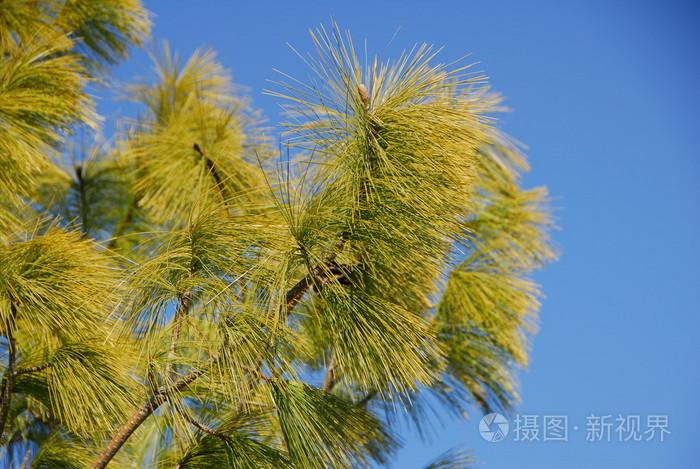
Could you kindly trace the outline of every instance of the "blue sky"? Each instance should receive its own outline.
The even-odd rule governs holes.
[[[327,2],[211,1],[145,1],[155,16],[154,39],[166,39],[185,56],[200,46],[215,48],[239,84],[247,86],[255,104],[274,126],[281,119],[276,100],[261,93],[274,76],[273,67],[303,78],[308,72],[286,46],[287,41],[303,51],[311,48],[306,30],[334,18],[358,40],[368,39],[370,52],[393,57],[402,49],[423,41],[444,47],[443,61],[455,60],[468,51],[515,111],[502,116],[501,127],[527,145],[533,170],[526,180],[528,185],[546,184],[554,197],[560,229],[554,234],[562,259],[538,275],[546,293],[538,336],[534,339],[530,369],[522,373],[522,404],[514,411],[521,414],[568,416],[569,442],[515,442],[511,435],[501,443],[487,443],[478,435],[478,414],[468,421],[447,420],[427,444],[409,432],[393,468],[417,468],[453,445],[471,447],[483,468],[696,468],[697,441],[700,436],[700,409],[696,404],[700,381],[700,251],[695,244],[700,236],[699,188],[700,164],[700,4],[680,1],[649,2],[597,1],[367,1]],[[662,442],[586,442],[586,416],[613,415],[668,414],[670,435]],[[122,81],[147,73],[147,58],[141,50],[115,71]],[[109,119],[126,110],[126,105],[109,103],[106,92],[100,109]]]

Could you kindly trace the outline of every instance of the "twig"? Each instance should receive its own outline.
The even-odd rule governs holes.
[[[14,323],[17,312],[15,303],[11,301],[10,306],[11,313],[9,318],[7,318],[5,326],[6,330],[5,333],[8,344],[8,362],[6,370],[0,383],[0,436],[3,435],[9,411],[14,385],[16,356],[16,345],[14,333]]]
[[[88,236],[88,207],[86,189],[84,176],[83,171],[83,167],[80,165],[76,165],[75,170],[80,200],[80,206],[81,228],[83,236]]]
[[[214,180],[217,189],[221,197],[223,202],[226,203],[227,199],[226,190],[223,179],[219,173],[212,160],[205,154],[203,150],[198,143],[194,143],[193,148],[199,155],[203,160],[209,172],[212,176]]]
[[[325,373],[324,380],[322,386],[322,390],[329,392],[333,390],[338,381],[336,376],[335,369],[335,353],[332,351],[330,360]]]
[[[37,373],[42,371],[50,367],[50,363],[45,363],[45,364],[29,367],[17,368],[14,373],[15,377],[26,374]]]
[[[173,320],[173,329],[168,353],[167,357],[168,361],[165,368],[164,377],[166,380],[170,378],[173,362],[176,356],[176,351],[180,336],[182,325],[191,307],[192,299],[191,291],[186,293],[179,295],[178,304]]]
[[[376,390],[372,390],[367,393],[368,394],[356,403],[356,406],[361,407],[365,407],[368,403],[371,400],[378,394]]]
[[[229,436],[222,433],[212,428],[197,421],[185,410],[181,414],[188,422],[202,432],[210,435],[227,443],[231,443],[231,439]]]
[[[161,386],[147,402],[136,411],[128,421],[119,428],[103,451],[93,463],[91,469],[103,469],[112,459],[123,445],[139,426],[158,408],[165,402],[170,394],[182,390],[201,376],[206,372],[206,368],[199,368],[187,374],[171,385],[165,386]],[[211,366],[218,361],[218,357],[212,357],[209,362]]]

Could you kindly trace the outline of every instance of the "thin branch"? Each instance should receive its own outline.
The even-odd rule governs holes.
[[[166,401],[168,396],[183,389],[196,380],[206,372],[207,368],[201,367],[187,374],[174,383],[163,386],[142,406],[119,428],[110,441],[92,465],[90,469],[104,469],[130,437],[151,414]],[[286,318],[288,314],[297,304],[314,281],[306,276],[291,288],[285,296],[286,303],[284,313]],[[209,359],[208,367],[212,366],[220,359],[217,355]],[[272,344],[268,342],[268,349]]]
[[[31,447],[27,447],[24,454],[20,467],[20,469],[26,469],[30,467],[29,465],[32,453],[32,449]]]
[[[307,275],[297,282],[287,293],[285,297],[285,312],[282,314],[285,314],[292,310],[298,303],[309,288],[313,282],[313,281],[309,275]]]
[[[83,171],[83,167],[80,165],[76,165],[75,168],[76,177],[78,185],[80,211],[81,225],[81,230],[84,236],[88,236],[88,206],[86,188],[84,176]]]
[[[179,391],[204,374],[205,370],[201,368],[186,375],[171,385],[165,385],[160,388],[145,405],[138,409],[136,413],[119,429],[103,452],[93,465],[93,469],[105,467],[137,428],[161,405],[166,401],[169,394]],[[189,291],[178,296],[178,305],[173,320],[173,327],[168,354],[168,362],[165,367],[164,378],[169,384],[173,371],[173,361],[176,356],[176,351],[180,336],[182,325],[192,305],[192,292]],[[190,268],[191,275],[195,270],[194,262]],[[212,357],[210,365],[214,364],[218,358]]]
[[[45,370],[50,367],[50,363],[45,363],[45,364],[29,367],[17,368],[14,373],[15,377],[26,374],[37,373]]]
[[[222,433],[212,428],[197,421],[185,410],[181,414],[189,423],[202,432],[210,435],[227,443],[231,443],[231,439],[229,436]]]
[[[360,407],[364,407],[379,393],[375,390],[373,390],[366,393],[368,394],[356,403],[356,406]]]
[[[0,436],[3,435],[9,411],[14,385],[16,357],[16,343],[14,333],[14,323],[17,312],[15,303],[11,301],[10,304],[11,313],[5,324],[6,332],[5,332],[8,345],[8,361],[6,371],[0,383]]]
[[[213,162],[209,157],[205,155],[204,151],[198,143],[194,143],[193,148],[199,155],[203,160],[207,168],[207,170],[213,178],[217,189],[221,197],[223,202],[226,203],[227,199],[226,190],[223,179],[219,173]]]
[[[192,296],[191,292],[186,292],[186,293],[179,295],[178,304],[173,320],[173,329],[168,353],[167,357],[168,361],[165,368],[164,377],[167,381],[170,377],[173,366],[173,361],[176,356],[176,351],[180,336],[182,325],[188,313],[192,303]]]
[[[328,392],[332,391],[337,384],[339,380],[338,374],[335,368],[335,351],[331,351],[331,357],[327,367],[322,386],[322,390]],[[333,255],[330,263],[332,273],[337,276],[339,281],[343,284],[347,284],[347,279],[337,265],[335,261],[338,251],[342,250],[344,245],[347,240],[349,234],[347,231],[342,233],[336,246],[337,250]],[[370,112],[370,97],[367,89],[365,85],[361,83],[357,85],[358,93],[366,112]],[[359,195],[360,207],[366,202],[367,195],[365,185]],[[359,214],[353,213],[352,220],[357,215],[359,218]],[[371,161],[373,155],[369,155]]]
[[[168,396],[185,388],[205,373],[207,368],[202,367],[192,371],[174,383],[166,386],[161,386],[148,401],[135,412],[130,419],[119,428],[103,451],[93,463],[91,469],[103,469],[109,463],[124,444],[139,426],[158,408],[167,400]],[[218,357],[212,357],[209,364],[212,365],[218,361]]]
[[[162,387],[150,398],[148,402],[137,410],[132,416],[115,434],[91,467],[93,469],[103,469],[111,460],[134,432],[155,410],[167,400],[167,396],[184,388],[205,373],[205,368],[200,368],[187,374],[171,385]],[[343,247],[346,241],[346,234],[343,233],[335,246],[335,251],[329,255],[326,263],[317,266],[288,290],[285,296],[285,304],[282,312],[285,322],[288,318],[289,314],[301,300],[312,285],[318,290],[329,280],[329,274],[334,275],[337,271],[336,260],[337,254]],[[261,368],[265,357],[272,346],[272,339],[267,344],[257,369]],[[215,356],[210,360],[209,367],[217,362],[220,358]],[[239,413],[243,408],[242,400],[239,404]],[[247,381],[252,385],[253,381]]]
[[[285,296],[285,307],[282,312],[285,321],[287,321],[289,314],[300,301],[309,289],[314,286],[318,293],[332,276],[337,276],[338,270],[336,262],[337,254],[343,247],[347,238],[347,233],[341,233],[340,239],[337,241],[335,246],[336,250],[329,255],[325,263],[314,267],[311,271],[288,290]],[[266,356],[274,344],[272,336],[267,343],[258,363],[254,371],[249,372],[253,377],[265,379],[265,375],[261,371]],[[246,382],[248,386],[248,391],[252,390],[257,381],[251,379]],[[235,413],[240,414],[243,410],[244,402],[240,400]],[[335,382],[329,384],[331,388],[335,386]]]
[[[335,370],[335,353],[332,351],[330,360],[325,373],[324,380],[322,386],[322,390],[328,392],[332,391],[338,382]]]
[[[285,298],[285,306],[280,313],[284,316],[284,322],[288,319],[289,312],[291,312],[314,282],[314,280],[311,274],[307,274],[287,291]],[[265,377],[261,370],[265,361],[265,357],[273,346],[273,341],[271,336],[264,349],[257,364],[254,369],[247,370],[249,374],[253,379],[246,380],[248,393],[253,389],[258,379]],[[244,402],[241,398],[236,409],[236,414],[240,414],[243,410]]]

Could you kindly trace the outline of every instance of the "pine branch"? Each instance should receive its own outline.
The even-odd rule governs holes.
[[[189,423],[199,430],[220,440],[230,444],[231,440],[229,436],[222,433],[208,426],[201,423],[195,420],[185,409],[181,414]]]
[[[213,356],[205,366],[192,371],[170,385],[161,386],[157,392],[142,406],[119,428],[103,451],[93,463],[90,469],[104,469],[130,437],[150,415],[164,403],[170,395],[183,389],[203,375],[221,358]],[[313,280],[308,274],[291,288],[285,295],[286,304],[284,309],[285,319],[290,311],[296,306],[312,284]],[[272,345],[270,341],[268,348]]]
[[[182,389],[205,373],[204,368],[200,368],[189,373],[171,385],[161,387],[144,406],[143,406],[119,429],[98,459],[93,464],[93,468],[105,467],[137,428],[161,405],[167,400],[167,396]],[[165,369],[164,376],[166,382],[170,382],[172,371],[172,361],[176,355],[176,351],[181,332],[182,325],[192,305],[192,292],[189,291],[178,296],[178,305],[173,320],[173,327],[168,354],[168,362]],[[210,358],[210,367],[215,364],[219,357]],[[190,268],[190,274],[194,273],[196,264],[193,262]]]
[[[223,202],[226,203],[227,199],[226,193],[226,189],[224,185],[223,179],[219,173],[213,162],[204,152],[198,143],[194,143],[193,148],[199,155],[203,160],[206,166],[208,171],[214,179],[215,185],[221,197]]]
[[[188,373],[173,384],[161,386],[151,398],[132,415],[132,417],[119,428],[103,451],[93,463],[91,469],[104,469],[129,438],[151,414],[168,400],[168,396],[185,388],[201,376],[206,373],[207,368],[202,367]],[[214,356],[209,360],[212,365],[218,361],[218,357]]]
[[[355,404],[359,407],[364,407],[379,393],[375,390],[372,390],[367,393],[363,398]]]
[[[339,381],[335,367],[335,351],[331,351],[331,357],[324,378],[322,389],[328,392],[332,391]],[[361,83],[357,86],[358,94],[363,105],[365,112],[370,112],[371,100],[367,89],[365,85]],[[336,247],[338,251],[342,249],[350,233],[346,231],[341,234],[340,239]],[[366,189],[360,192],[358,201],[360,206],[366,202]],[[331,259],[332,270],[337,270],[337,266],[335,263],[336,252]],[[354,220],[360,214],[354,212],[350,220]],[[372,159],[373,155],[369,155],[370,162]],[[366,187],[363,185],[363,189]]]
[[[6,331],[6,339],[8,343],[8,362],[6,370],[0,383],[0,437],[3,435],[9,411],[14,385],[16,357],[16,343],[14,334],[15,318],[17,313],[15,304],[11,301],[10,303],[11,313],[5,325]]]
[[[285,311],[288,312],[296,306],[303,296],[306,293],[313,282],[311,275],[307,275],[295,284],[287,293],[285,297],[286,305]]]
[[[322,390],[329,392],[333,390],[338,381],[335,370],[335,355],[332,351],[330,361],[327,367],[322,386]]]
[[[20,469],[28,469],[30,466],[30,462],[32,454],[32,450],[31,447],[27,447],[24,454],[22,461],[20,465]]]
[[[140,408],[132,416],[115,434],[98,458],[92,465],[92,469],[101,469],[105,467],[134,432],[155,410],[167,400],[167,396],[181,390],[204,374],[208,368],[212,366],[220,359],[217,355],[209,359],[208,367],[195,370],[187,374],[171,385],[161,387],[149,400],[145,405]],[[285,322],[289,315],[312,285],[316,285],[317,290],[325,283],[328,269],[317,265],[313,270],[288,290],[285,296],[285,305],[283,312]],[[343,247],[345,240],[343,236],[335,245],[338,250]],[[337,250],[327,258],[334,265],[337,254]],[[270,340],[263,356],[267,353],[272,345]],[[262,366],[262,360],[256,368],[258,371]],[[242,411],[242,402],[239,407]]]
[[[165,368],[164,377],[166,380],[170,378],[173,363],[172,362],[176,356],[176,350],[180,335],[183,322],[184,322],[192,304],[192,296],[191,291],[183,294],[179,295],[178,304],[173,320],[173,329],[168,353],[167,357],[168,361]]]
[[[80,210],[81,226],[81,230],[84,236],[88,236],[88,206],[86,188],[84,176],[83,171],[83,167],[80,165],[76,165],[75,168],[76,177],[78,185],[79,198]]]
[[[22,375],[36,373],[43,371],[47,369],[51,366],[48,362],[44,364],[30,367],[18,368],[15,370],[14,375],[16,377]]]
[[[314,278],[312,274],[307,274],[293,286],[288,290],[285,296],[285,307],[282,312],[285,322],[288,318],[288,315],[300,301],[304,295],[314,283]],[[258,363],[254,369],[249,371],[253,378],[265,377],[261,370],[266,356],[273,344],[272,338],[267,343]],[[256,382],[255,378],[247,380],[248,391],[252,390]],[[239,414],[243,411],[244,403],[241,399],[237,406],[236,413]]]

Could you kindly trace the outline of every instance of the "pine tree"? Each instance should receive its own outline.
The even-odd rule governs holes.
[[[283,74],[269,93],[283,101],[287,118],[280,157],[259,118],[211,51],[198,51],[184,62],[166,45],[154,57],[155,81],[129,85],[124,94],[142,109],[137,117],[124,116],[109,145],[98,137],[101,122],[88,91],[107,80],[110,66],[147,41],[150,17],[138,0],[6,0],[0,12],[0,332],[4,357],[0,396],[0,429],[4,467],[68,468],[139,467],[216,468],[294,467],[298,468],[363,467],[388,462],[400,445],[395,429],[397,420],[406,419],[422,431],[430,426],[429,407],[437,405],[461,415],[475,411],[507,410],[518,400],[515,372],[527,363],[527,342],[534,329],[540,292],[530,273],[555,257],[547,235],[551,224],[545,188],[522,189],[520,175],[529,168],[519,148],[495,126],[501,100],[471,67],[439,64],[437,50],[421,44],[393,61],[359,59],[350,36],[336,27],[311,31],[315,54],[305,59],[316,78],[307,83]],[[473,458],[458,448],[439,457],[429,468],[467,467]]]

